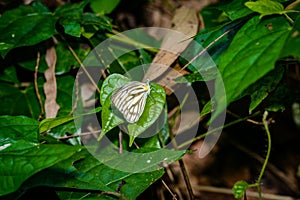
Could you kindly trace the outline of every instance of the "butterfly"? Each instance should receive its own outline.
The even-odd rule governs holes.
[[[111,95],[110,99],[112,103],[122,114],[126,121],[130,123],[134,123],[138,121],[142,114],[144,110],[147,98],[150,93],[151,89],[148,81],[145,83],[137,81],[133,81],[126,84],[118,89]]]

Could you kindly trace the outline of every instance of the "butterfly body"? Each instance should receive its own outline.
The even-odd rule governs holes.
[[[120,88],[115,91],[111,96],[110,99],[112,103],[123,115],[127,122],[132,123],[134,123],[138,121],[142,114],[144,110],[147,98],[150,93],[151,89],[149,83],[147,82],[145,83],[137,81],[133,81],[126,84]]]

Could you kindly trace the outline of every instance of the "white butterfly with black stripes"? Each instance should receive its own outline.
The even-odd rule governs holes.
[[[118,89],[111,95],[110,99],[112,103],[122,114],[126,121],[130,123],[134,123],[138,121],[140,118],[144,110],[146,103],[147,98],[150,93],[151,89],[148,81],[145,83],[137,81],[132,81]]]

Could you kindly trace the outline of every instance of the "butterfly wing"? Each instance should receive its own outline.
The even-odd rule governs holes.
[[[147,97],[150,92],[150,87],[148,83],[144,83],[136,81],[133,81],[123,86],[113,93],[110,99],[114,106],[122,113],[124,118],[130,123],[134,123],[138,121],[144,110],[146,102]]]

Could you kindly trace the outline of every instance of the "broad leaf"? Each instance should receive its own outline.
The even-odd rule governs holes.
[[[0,195],[4,195],[13,192],[19,188],[24,181],[34,174],[59,162],[69,157],[81,148],[77,147],[64,145],[39,145],[37,146],[21,150],[6,151],[0,152],[0,174],[1,178],[0,180],[1,188]]]
[[[21,6],[13,10],[5,12],[0,19],[0,53],[3,57],[12,49],[17,47],[34,45],[51,37],[56,33],[55,25],[56,21],[52,14],[40,3],[34,3],[30,6]]]
[[[39,115],[40,111],[40,109],[38,101],[33,87],[31,86],[30,86],[23,90],[18,89],[12,85],[8,84],[1,83],[0,86],[0,95],[2,107],[0,111],[1,116],[2,115],[24,115],[37,119]]]
[[[73,190],[71,195],[76,195],[77,191],[79,196],[81,192],[73,189],[78,188],[87,190],[90,194],[89,197],[93,198],[94,194],[99,196],[100,192],[100,199],[107,199],[109,196],[115,199],[122,196],[128,199],[134,199],[153,183],[161,177],[165,172],[161,169],[157,169],[157,170],[144,173],[132,172],[128,172],[112,168],[104,163],[112,161],[118,162],[118,158],[114,155],[116,157],[109,157],[105,158],[103,163],[101,163],[92,156],[85,150],[82,150],[71,157],[37,174],[24,183],[24,189],[28,189],[37,186],[46,186],[59,187],[62,191],[65,188],[72,188]],[[169,161],[181,158],[182,152],[173,152],[173,158],[171,153],[162,155]],[[127,162],[134,166],[137,164],[128,159]],[[147,164],[153,166],[157,164],[153,162],[151,164]],[[106,196],[108,192],[110,195]]]
[[[0,116],[0,151],[20,150],[23,149],[29,148],[35,146],[38,142],[37,138],[38,134],[38,121],[29,118],[25,116]]]
[[[265,20],[260,20],[259,17],[255,17],[250,20],[239,30],[227,51],[224,53],[220,62],[219,69],[222,75],[224,86],[225,84],[227,102],[228,104],[239,98],[242,92],[252,84],[274,68],[275,67],[275,63],[280,56],[281,50],[289,33],[289,29],[290,27],[287,21],[283,17],[279,17]],[[217,104],[222,104],[225,97],[220,95],[218,91],[222,86],[219,79],[215,84],[216,88],[216,95]]]

